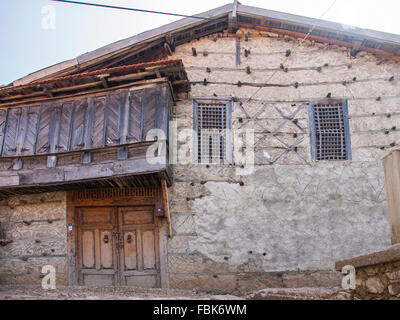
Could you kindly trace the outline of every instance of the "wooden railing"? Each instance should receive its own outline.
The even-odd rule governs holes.
[[[387,155],[383,158],[384,170],[385,171],[386,189],[387,197],[389,213],[389,217],[391,229],[391,236],[392,244],[400,243],[400,150],[393,150]]]

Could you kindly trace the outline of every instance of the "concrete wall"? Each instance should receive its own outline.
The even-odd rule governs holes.
[[[390,244],[390,231],[388,222],[384,175],[381,158],[392,146],[400,142],[400,88],[398,84],[399,65],[361,52],[354,58],[347,49],[304,41],[301,45],[292,39],[248,30],[238,30],[238,36],[250,32],[248,41],[240,40],[241,65],[235,66],[236,38],[222,35],[205,38],[178,47],[173,57],[182,59],[192,84],[190,95],[179,97],[173,119],[177,121],[179,129],[193,128],[193,98],[233,97],[232,129],[254,128],[256,141],[262,137],[263,128],[273,131],[305,101],[324,98],[330,93],[333,98],[348,99],[352,157],[353,161],[325,161],[313,162],[311,158],[307,106],[303,106],[295,117],[301,130],[290,120],[282,126],[277,137],[268,137],[254,149],[261,155],[266,151],[274,165],[259,157],[255,158],[256,167],[251,175],[237,173],[238,165],[174,165],[174,185],[170,189],[173,236],[169,243],[169,262],[172,286],[181,288],[195,286],[210,290],[226,292],[266,287],[339,285],[341,276],[334,271],[334,261],[384,248]],[[288,86],[256,88],[244,84],[265,82]],[[283,142],[290,146],[298,142],[297,151],[286,152]],[[267,104],[266,110],[255,119],[250,119],[261,110],[263,103]],[[188,141],[178,138],[178,146]],[[247,58],[244,54],[245,49],[251,50]],[[197,55],[192,56],[192,47],[196,49]],[[286,51],[290,49],[292,54],[286,58]],[[251,74],[245,73],[249,65]],[[287,71],[280,69],[281,62]]]
[[[5,246],[0,246],[0,284],[17,285],[41,285],[41,270],[44,265],[53,265],[56,269],[56,285],[65,285],[67,282],[66,265],[66,253],[67,249],[66,234],[66,194],[62,192],[13,197],[0,201],[0,220],[1,226],[5,233],[6,238],[13,241]]]

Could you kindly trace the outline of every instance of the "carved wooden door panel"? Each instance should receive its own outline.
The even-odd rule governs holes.
[[[155,219],[154,206],[135,206],[133,207],[94,207],[77,209],[78,235],[77,239],[78,243],[78,281],[80,285],[91,286],[109,286],[122,285],[142,287],[160,287],[160,269],[157,225]]]
[[[160,287],[160,270],[158,240],[158,230],[156,226],[154,211],[154,206],[139,206],[135,207],[123,207],[118,209],[119,232],[120,234],[119,249],[121,285],[144,287],[149,288]]]
[[[78,280],[80,285],[93,286],[91,285],[102,286],[110,286],[118,284],[118,270],[116,244],[115,238],[113,235],[115,232],[116,220],[115,209],[110,207],[94,207],[90,208],[82,208],[78,209],[79,228],[78,231],[78,253],[79,269]]]

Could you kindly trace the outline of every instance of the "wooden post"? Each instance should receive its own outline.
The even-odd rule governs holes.
[[[171,229],[169,211],[169,207],[167,189],[167,185],[166,180],[163,176],[161,179],[162,195],[164,207],[165,215],[167,222],[167,231],[168,237],[171,237]]]
[[[238,27],[238,20],[237,16],[238,4],[239,4],[237,0],[234,0],[233,3],[232,10],[229,15],[229,19],[228,28],[231,33],[235,33],[237,31]]]
[[[391,229],[391,238],[392,244],[400,243],[400,150],[393,150],[387,155],[383,158],[386,186],[387,197],[389,213],[389,218]]]

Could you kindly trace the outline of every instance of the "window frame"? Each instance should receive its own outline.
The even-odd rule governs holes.
[[[232,164],[232,160],[233,154],[232,148],[231,121],[231,116],[233,109],[233,103],[231,100],[221,99],[193,99],[193,128],[195,132],[195,136],[193,139],[193,162],[197,164],[208,164],[206,163],[199,162],[198,157],[198,140],[199,130],[198,126],[199,108],[199,104],[225,104],[226,111],[226,115],[225,119],[226,125],[225,124],[226,130],[225,145],[224,147],[225,151],[225,155],[223,160],[218,164]],[[215,164],[214,162],[210,164]]]
[[[310,132],[310,141],[312,160],[315,161],[347,161],[352,160],[351,145],[350,131],[348,113],[348,103],[347,99],[331,99],[327,100],[320,100],[310,101],[308,107],[309,124]],[[317,145],[316,136],[317,132],[315,119],[314,106],[320,104],[333,104],[335,103],[341,103],[342,105],[343,118],[345,141],[346,159],[329,160],[321,159],[317,159]]]

